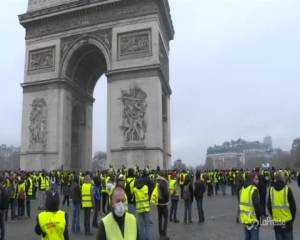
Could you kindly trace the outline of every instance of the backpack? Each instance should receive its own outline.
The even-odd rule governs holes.
[[[5,189],[1,187],[0,190],[0,210],[4,210],[8,209],[9,205],[9,197],[8,193]]]
[[[134,198],[134,195],[131,190],[130,185],[133,181],[135,179],[131,179],[127,184],[126,182],[125,192],[127,196],[129,204],[130,203],[132,203]]]
[[[186,200],[191,200],[191,196],[189,188],[189,185],[185,185],[183,191],[183,199]]]

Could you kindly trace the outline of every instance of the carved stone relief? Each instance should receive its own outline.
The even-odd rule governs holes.
[[[151,36],[151,30],[149,29],[147,30],[138,31],[132,32],[119,34],[118,37],[118,59],[120,60],[130,58],[137,58],[151,56],[152,54],[152,48],[151,43],[152,45]]]
[[[47,135],[48,121],[47,106],[46,102],[44,98],[38,98],[34,99],[31,106],[32,108],[30,115],[30,123],[29,127],[30,137],[30,147],[40,146],[45,147],[46,147],[47,143]]]
[[[147,94],[143,90],[136,86],[129,89],[129,91],[121,90],[121,96],[120,101],[121,99],[123,105],[122,116],[122,122],[121,129],[123,133],[124,141],[125,146],[143,145],[146,136],[147,128],[145,117],[147,106],[146,100]]]
[[[29,54],[28,73],[36,73],[54,71],[55,67],[55,46],[45,48],[30,51]]]

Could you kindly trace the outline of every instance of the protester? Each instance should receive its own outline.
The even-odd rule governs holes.
[[[54,240],[69,240],[68,227],[68,218],[67,213],[59,209],[59,201],[60,203],[59,194],[55,191],[48,191],[46,194],[46,199],[45,206],[46,210],[39,213],[37,219],[37,223],[35,227],[35,231],[38,235],[42,235],[43,239]]]
[[[191,223],[192,223],[192,211],[193,193],[193,187],[192,180],[189,175],[187,175],[184,182],[183,194],[184,206],[184,224]]]
[[[257,187],[259,179],[256,173],[250,173],[247,180],[241,190],[239,206],[240,206],[240,220],[244,227],[245,236],[245,240],[259,240],[259,225],[261,217],[261,210],[259,192]]]
[[[196,181],[194,185],[194,194],[197,205],[198,215],[198,223],[202,223],[205,221],[203,207],[203,199],[205,191],[206,190],[204,181],[201,180],[200,174],[198,171],[196,174]]]
[[[287,184],[287,180],[285,174],[280,170],[275,176],[275,184],[270,188],[268,202],[268,209],[274,223],[275,239],[278,240],[293,240],[293,224],[295,219],[296,213],[296,205],[292,190]]]

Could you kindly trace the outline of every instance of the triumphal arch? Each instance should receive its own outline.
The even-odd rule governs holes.
[[[107,77],[107,161],[117,167],[124,165],[128,167],[133,166],[168,167],[171,155],[170,146],[170,99],[171,91],[169,83],[169,43],[174,35],[168,0],[29,0],[27,12],[19,16],[20,23],[26,30],[26,46],[25,77],[23,85],[23,97],[21,159],[21,168],[25,170],[38,169],[77,169],[86,170],[91,169],[92,149],[92,118],[94,97],[93,93],[96,82],[104,73]]]

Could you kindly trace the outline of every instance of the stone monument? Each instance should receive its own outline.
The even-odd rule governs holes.
[[[20,23],[26,30],[26,47],[25,78],[23,85],[22,138],[21,143],[21,168],[25,170],[45,169],[49,170],[63,167],[64,169],[85,170],[91,169],[92,151],[92,118],[94,97],[93,93],[95,85],[101,75],[106,74],[108,83],[107,92],[108,103],[107,112],[107,161],[115,167],[138,165],[142,168],[148,165],[153,168],[157,166],[168,168],[171,156],[170,141],[170,99],[171,91],[169,83],[169,42],[175,37],[168,0],[29,0],[27,12],[19,16]]]

